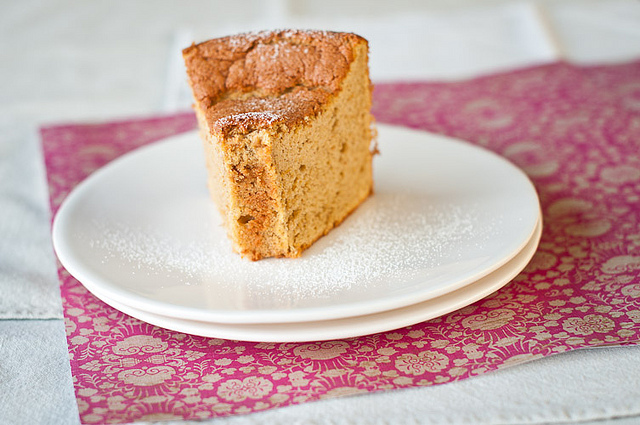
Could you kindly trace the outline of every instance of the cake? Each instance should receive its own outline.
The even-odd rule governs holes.
[[[209,40],[183,50],[188,79],[195,100],[194,107],[205,151],[209,191],[219,209],[235,251],[253,260],[269,257],[299,257],[303,251],[341,222],[373,192],[372,159],[375,152],[373,122],[370,111],[372,87],[368,70],[368,42],[356,34],[321,31],[284,30],[242,34]]]

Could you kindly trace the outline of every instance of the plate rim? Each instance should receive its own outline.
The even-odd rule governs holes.
[[[525,246],[506,264],[474,282],[456,290],[422,302],[400,308],[361,316],[347,317],[339,319],[304,322],[250,324],[236,324],[205,322],[167,316],[138,309],[134,307],[119,303],[102,294],[93,294],[112,307],[132,317],[162,328],[197,336],[250,342],[297,343],[332,340],[357,337],[395,330],[439,317],[462,308],[486,297],[510,283],[529,263],[537,251],[542,235],[542,218],[540,217],[532,236]],[[403,320],[389,321],[388,317],[416,310],[421,311],[439,303],[446,306],[439,305],[435,313],[416,314]],[[193,324],[197,327],[214,328],[212,332],[192,332],[183,326]],[[363,329],[361,321],[377,320],[378,325]],[[302,327],[289,332],[278,328],[297,326]],[[454,301],[461,294],[468,294],[464,301]],[[322,330],[322,325],[329,323],[333,331]],[[310,332],[315,335],[312,339],[300,336]],[[496,278],[496,274],[505,274]],[[284,334],[289,336],[277,337]],[[357,323],[344,323],[349,321]],[[310,327],[314,328],[311,332]]]

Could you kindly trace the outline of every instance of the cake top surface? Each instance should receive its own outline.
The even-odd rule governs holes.
[[[268,128],[278,123],[292,124],[315,114],[326,100],[340,89],[340,84],[348,72],[354,57],[354,49],[357,44],[366,44],[366,40],[354,34],[323,31],[284,30],[247,33],[214,39],[192,45],[182,51],[195,100],[204,113],[213,131],[225,134],[233,131],[244,133],[263,128]]]

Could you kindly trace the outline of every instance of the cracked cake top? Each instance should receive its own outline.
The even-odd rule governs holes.
[[[340,89],[340,84],[346,75],[354,58],[354,47],[361,42],[366,44],[366,40],[354,34],[323,31],[284,30],[242,34],[214,39],[192,45],[182,51],[195,100],[210,124],[211,130],[223,134],[234,132],[247,133],[256,129],[269,128],[277,124],[291,126],[309,116],[313,116],[328,99]]]

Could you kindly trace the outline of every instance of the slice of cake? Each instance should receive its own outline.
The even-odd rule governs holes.
[[[297,257],[315,241],[341,222],[372,192],[373,120],[370,113],[372,88],[368,71],[368,42],[361,37],[348,33],[286,30],[288,31],[252,33],[214,39],[184,49],[183,55],[195,101],[194,107],[205,149],[209,189],[220,210],[236,251],[254,260],[269,257]]]

